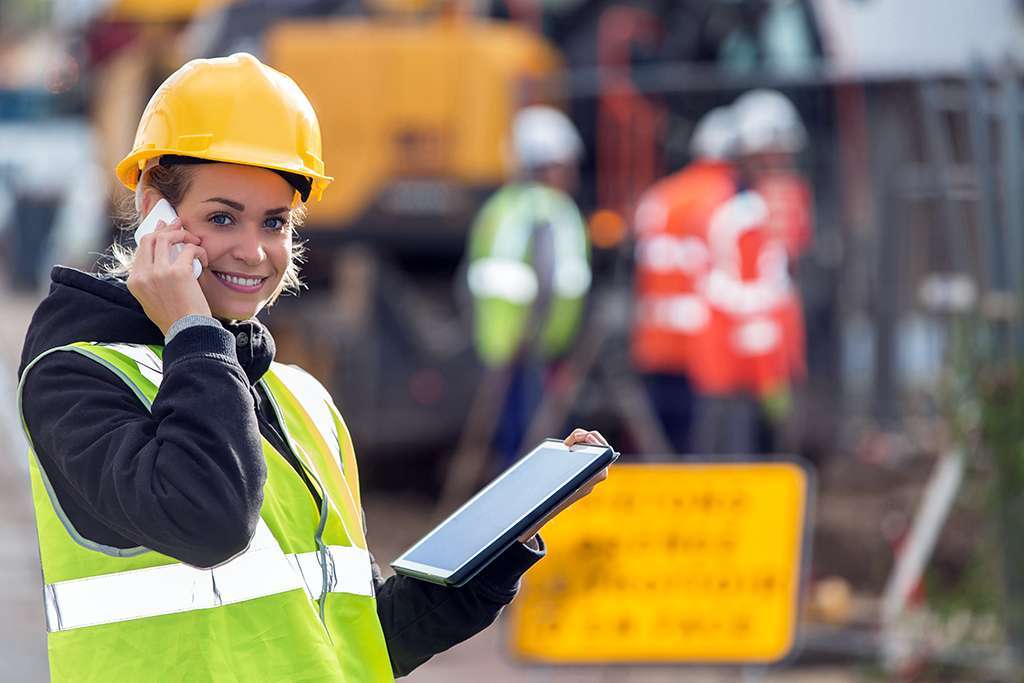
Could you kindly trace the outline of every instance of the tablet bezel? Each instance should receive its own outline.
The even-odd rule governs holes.
[[[445,586],[458,587],[469,581],[495,557],[513,544],[517,538],[534,524],[542,519],[598,473],[617,459],[618,454],[609,447],[586,444],[576,444],[570,449],[561,440],[547,439],[514,464],[437,525],[393,562],[390,566],[398,573]],[[501,483],[505,478],[528,460],[544,450],[558,450],[566,453],[584,451],[599,456],[561,487],[549,495],[503,530],[459,567],[451,570],[408,560],[407,556],[429,540],[441,528],[475,502]]]

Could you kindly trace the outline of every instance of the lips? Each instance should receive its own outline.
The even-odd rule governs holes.
[[[268,278],[264,276],[259,276],[220,272],[221,271],[211,271],[216,278],[220,282],[228,288],[238,292],[249,293],[254,293],[259,291]]]

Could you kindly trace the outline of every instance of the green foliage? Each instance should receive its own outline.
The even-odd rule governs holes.
[[[1001,534],[1000,543],[1002,554],[1005,591],[1004,613],[1009,637],[1018,658],[1024,655],[1024,539],[1018,531],[1024,515],[1024,415],[1024,367],[1012,365],[992,372],[980,382],[981,410],[981,434],[986,451],[990,455],[994,468],[994,494]]]
[[[975,616],[986,615],[995,615],[999,613],[1002,594],[999,588],[1000,574],[997,560],[999,553],[995,545],[997,541],[986,534],[972,551],[971,556],[962,573],[954,577],[950,577],[934,570],[927,572],[925,578],[929,607],[945,620],[959,614],[968,613]],[[984,639],[974,638],[975,642]]]
[[[1006,628],[1006,635],[1018,657],[1024,652],[1024,539],[1017,531],[1024,518],[1024,366],[1014,362],[1013,334],[998,322],[986,321],[974,316],[965,316],[952,320],[947,370],[942,378],[939,395],[940,411],[947,423],[952,444],[969,455],[965,483],[958,503],[991,520],[973,546],[972,555],[964,572],[951,583],[931,574],[929,604],[941,615],[951,618],[958,612],[976,615],[999,614]]]
[[[1024,368],[1013,367],[1008,369],[993,372],[981,382],[981,434],[988,451],[991,455],[996,469],[996,489],[1002,502],[1008,502],[1024,494],[1024,390]]]

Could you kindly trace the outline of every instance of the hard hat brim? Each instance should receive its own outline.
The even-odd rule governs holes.
[[[152,148],[134,152],[118,163],[115,169],[116,178],[129,190],[135,191],[142,171],[148,161],[166,155],[187,156],[214,162],[235,164],[286,172],[310,178],[312,182],[310,197],[320,200],[326,187],[333,181],[333,177],[315,173],[308,168],[286,163],[261,162],[257,163],[239,160],[237,156],[204,152],[184,153],[180,150],[165,148]]]

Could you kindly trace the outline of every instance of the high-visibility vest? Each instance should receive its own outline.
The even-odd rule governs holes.
[[[694,384],[703,394],[751,393],[765,395],[787,386],[791,380],[802,374],[803,330],[799,298],[788,273],[788,263],[785,244],[769,227],[769,212],[765,202],[756,192],[748,191],[736,195],[717,209],[709,220],[708,239],[711,266],[698,288],[710,311],[710,320],[691,359],[690,375]]]
[[[544,357],[554,357],[566,351],[575,335],[591,280],[589,261],[589,244],[583,220],[574,202],[561,191],[535,183],[507,185],[488,200],[472,228],[468,250],[468,284],[474,303],[474,341],[479,357],[489,366],[501,366],[511,361],[524,343],[534,343],[525,335],[536,334],[536,345]],[[532,260],[534,241],[540,228],[549,230],[552,250],[551,297],[539,320],[535,306],[542,286]]]
[[[102,546],[81,536],[64,514],[34,453],[29,458],[43,579],[52,681],[98,682],[159,681],[217,682],[232,681],[393,681],[391,667],[376,607],[369,555],[364,537],[356,461],[349,433],[328,394],[316,380],[298,368],[274,363],[261,380],[286,440],[323,499],[319,510],[305,483],[285,458],[263,439],[267,476],[259,524],[247,550],[212,569],[198,569],[144,547],[121,549]],[[19,390],[19,409],[23,400],[24,378],[41,358],[52,353],[79,353],[104,366],[121,379],[146,407],[150,409],[162,379],[162,347],[80,342],[47,351],[27,366]]]
[[[735,168],[727,162],[704,160],[693,163],[681,171],[658,182],[646,192],[638,203],[635,217],[636,247],[634,291],[635,299],[631,351],[635,366],[642,372],[688,373],[695,357],[705,345],[713,314],[697,288],[711,267],[707,238],[708,224],[713,213],[736,194]]]

